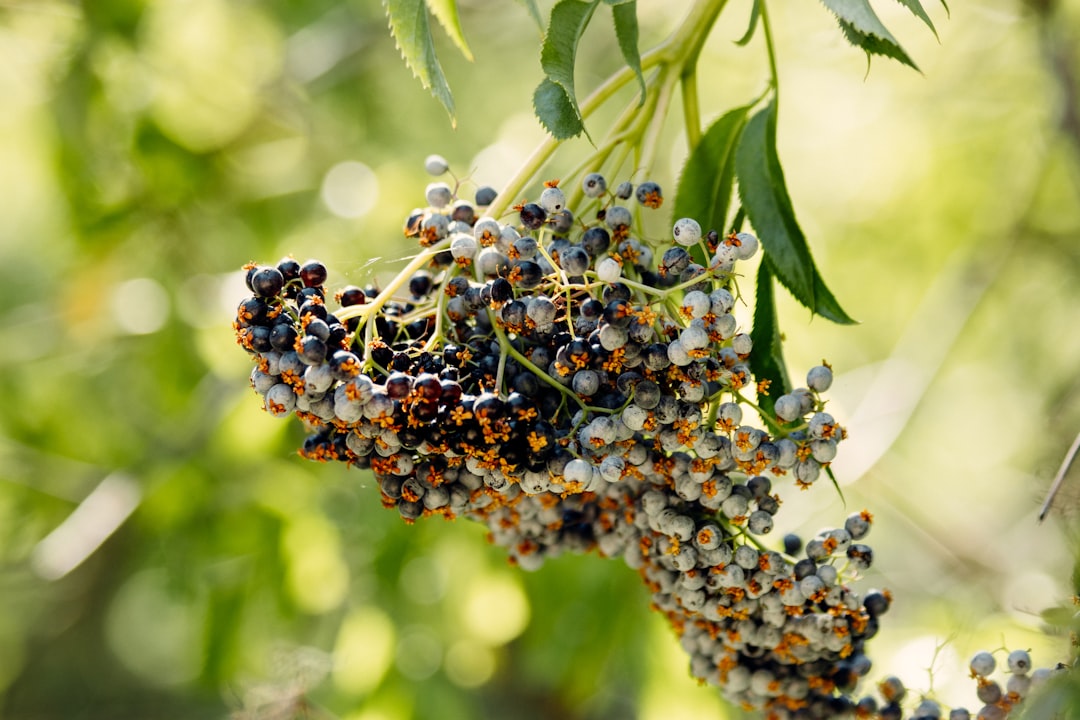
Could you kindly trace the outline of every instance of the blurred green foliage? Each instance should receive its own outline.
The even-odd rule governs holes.
[[[155,0],[39,1],[0,4],[0,458],[0,716],[22,720],[88,718],[663,718],[732,716],[711,690],[690,683],[680,648],[654,613],[634,572],[593,557],[559,559],[533,575],[510,568],[477,527],[429,520],[410,527],[381,508],[369,474],[307,463],[295,456],[301,428],[266,417],[246,385],[249,363],[233,343],[228,322],[243,289],[238,267],[249,260],[317,256],[341,272],[330,286],[385,278],[409,251],[399,223],[423,197],[423,156],[440,151],[459,173],[498,186],[543,135],[531,117],[530,95],[540,78],[538,30],[521,3],[461,2],[462,22],[476,62],[441,52],[458,106],[458,130],[400,63],[379,4],[365,0]],[[834,411],[852,430],[849,466],[836,465],[849,504],[875,511],[878,566],[869,582],[890,586],[898,601],[877,644],[877,667],[922,688],[935,641],[948,636],[959,659],[976,647],[1033,647],[1039,666],[1069,657],[1067,641],[1042,632],[1041,610],[1069,602],[1073,542],[1060,529],[1074,527],[1080,480],[1074,478],[1053,524],[1034,524],[1040,493],[1080,425],[1080,136],[1074,126],[1080,5],[989,0],[936,15],[940,46],[901,11],[890,17],[926,76],[875,62],[870,74],[819,8],[776,7],[781,79],[780,149],[797,212],[838,298],[863,324],[854,330],[813,322],[786,296],[779,300],[789,362],[796,375],[825,355],[839,372]],[[764,83],[763,56],[737,48],[750,3],[731,3],[703,57],[702,108],[711,116],[757,95]],[[811,532],[846,513],[833,493],[821,491],[791,498],[784,512]],[[589,88],[620,63],[611,33],[588,33],[577,83]],[[974,702],[960,670],[944,651],[933,684],[945,701]],[[642,46],[657,42],[678,18],[665,3],[641,3]],[[660,182],[672,189],[686,150],[673,122]]]

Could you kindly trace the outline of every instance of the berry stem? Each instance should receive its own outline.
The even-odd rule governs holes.
[[[429,352],[438,347],[442,337],[442,332],[445,309],[445,304],[447,296],[445,286],[453,277],[457,275],[459,266],[456,263],[451,266],[443,283],[443,287],[439,291],[439,296],[436,301],[436,324],[431,336],[424,346],[424,351]]]
[[[636,170],[642,172],[647,175],[651,172],[653,161],[670,105],[678,75],[671,68],[663,68],[658,77],[659,89],[648,112],[642,115],[649,118],[640,147],[641,157]]]
[[[664,42],[641,56],[641,72],[661,65],[681,77],[687,68],[695,66],[701,50],[720,12],[728,0],[699,0],[688,13],[682,23]],[[549,135],[535,150],[498,194],[488,211],[494,217],[501,217],[562,143],[561,140]],[[627,66],[612,74],[580,104],[581,118],[586,119],[620,90],[636,78],[636,72]],[[635,116],[650,117],[632,100],[628,110]],[[657,88],[647,85],[646,100],[655,99]],[[670,92],[665,95],[664,114],[670,101]]]
[[[680,79],[684,121],[687,138],[688,151],[693,151],[701,140],[700,117],[700,110],[696,80],[696,63],[685,68]]]
[[[767,4],[765,0],[759,0],[758,5],[760,9],[760,20],[765,40],[770,72],[770,83],[774,92],[773,97],[773,101],[778,107],[779,91],[778,76],[774,41],[771,23],[767,8]]]
[[[369,317],[378,312],[394,295],[403,286],[408,283],[414,273],[428,264],[432,257],[449,247],[451,241],[447,238],[417,254],[406,267],[402,268],[387,287],[368,303],[340,309],[335,315],[342,322],[354,318],[361,318],[365,324]]]
[[[565,397],[571,397],[581,410],[587,413],[589,409],[580,398],[548,375],[546,371],[541,369],[513,346],[505,332],[499,325],[493,311],[489,308],[487,312],[496,336],[504,356],[508,354],[535,374],[539,379],[555,388]]]

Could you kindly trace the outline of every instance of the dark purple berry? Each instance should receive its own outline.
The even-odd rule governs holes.
[[[283,352],[288,351],[293,349],[297,337],[297,333],[291,322],[278,323],[272,327],[269,340],[274,349]]]
[[[314,260],[310,260],[300,268],[300,278],[306,287],[318,287],[323,285],[327,278],[327,269],[321,262]]]
[[[661,207],[663,200],[662,192],[659,185],[655,182],[647,181],[638,186],[636,193],[636,198],[639,204],[655,209]]]
[[[251,277],[251,285],[253,292],[262,297],[267,298],[276,297],[281,291],[284,285],[284,278],[281,272],[277,268],[271,267],[259,267]]]
[[[416,378],[413,384],[413,390],[424,402],[435,403],[440,399],[442,391],[441,382],[437,376],[429,373],[423,373]]]
[[[345,381],[358,375],[361,371],[362,367],[359,358],[351,352],[345,351],[337,351],[331,356],[330,363],[330,368],[336,380]]]
[[[542,227],[547,217],[546,211],[536,203],[529,203],[521,207],[520,212],[520,221],[528,230],[536,230]]]
[[[541,267],[535,262],[528,260],[516,260],[512,263],[510,276],[517,276],[516,284],[524,289],[532,289],[541,283],[543,279],[543,273]]]
[[[241,302],[238,307],[237,314],[237,324],[241,327],[258,326],[266,323],[269,309],[266,303],[261,299],[254,297],[249,297]]]
[[[303,361],[308,364],[318,364],[324,361],[326,357],[327,347],[325,343],[317,337],[310,335],[306,335],[301,341],[301,346],[298,354]]]
[[[581,241],[581,245],[590,256],[595,258],[605,252],[610,245],[610,234],[604,227],[595,226],[588,229],[582,234]]]
[[[412,390],[412,379],[403,372],[392,372],[386,380],[385,385],[387,394],[391,399],[400,400],[406,398]]]
[[[253,327],[250,336],[250,342],[252,350],[262,353],[269,352],[273,349],[270,339],[271,329],[267,326]]]
[[[356,305],[361,305],[365,303],[367,298],[363,290],[355,286],[347,286],[338,293],[337,299],[341,307],[348,307]]]
[[[410,278],[409,285],[409,290],[412,295],[417,298],[422,298],[426,296],[431,292],[432,286],[432,278],[431,274],[424,270],[420,270]]]
[[[309,301],[302,304],[298,311],[300,319],[303,320],[309,316],[313,318],[325,321],[328,315],[325,305],[320,302]]]
[[[316,318],[312,318],[305,327],[305,335],[317,337],[324,342],[328,341],[330,334],[330,326],[324,320]]]
[[[503,278],[497,278],[491,284],[491,300],[497,303],[504,303],[513,299],[513,288],[509,281]]]

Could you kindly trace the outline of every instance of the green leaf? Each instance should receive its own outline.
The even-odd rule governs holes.
[[[579,113],[563,88],[549,79],[544,79],[534,91],[533,102],[535,113],[543,125],[554,138],[562,140],[580,135],[584,129]]]
[[[840,324],[855,323],[843,310],[829,291],[815,266],[805,238],[796,220],[776,150],[776,106],[774,101],[749,119],[741,135],[735,152],[735,169],[742,204],[765,250],[770,269],[798,301],[815,313]]]
[[[863,49],[868,54],[876,54],[892,58],[917,70],[919,69],[882,23],[871,7],[868,0],[821,0],[826,7],[834,13],[845,36],[852,44]]]
[[[427,0],[427,4],[430,11],[438,20],[452,41],[458,48],[464,57],[470,62],[474,60],[472,53],[465,39],[461,25],[456,0]]]
[[[455,110],[451,92],[436,55],[431,34],[427,8],[423,0],[385,0],[390,28],[396,43],[407,65],[424,88],[428,89],[436,99],[440,101],[450,116],[452,125],[456,126]]]
[[[847,40],[852,44],[864,50],[867,54],[868,60],[871,54],[891,58],[920,72],[921,72],[910,57],[895,42],[886,40],[860,32],[849,23],[840,19],[839,24]]]
[[[538,5],[536,0],[518,0],[518,2],[524,6],[536,24],[542,29],[543,27],[543,19]]]
[[[735,41],[735,44],[739,46],[746,46],[750,41],[755,33],[760,15],[760,0],[755,0],[752,7],[752,11],[747,30],[741,38]]]
[[[848,316],[825,284],[822,277],[815,267],[814,272],[815,307],[813,312],[839,324],[856,324],[855,320]]]
[[[732,221],[730,228],[730,232],[738,233],[742,231],[742,227],[746,216],[745,209],[740,205]]]
[[[912,13],[926,24],[937,38],[938,36],[935,26],[923,7],[920,0],[896,0],[902,5],[909,9]]]
[[[825,468],[826,473],[832,483],[833,486],[840,498],[843,506],[846,507],[846,500],[839,483],[830,465],[826,465]]]
[[[734,154],[751,106],[743,106],[730,111],[714,122],[706,131],[687,159],[679,179],[673,211],[675,219],[687,217],[696,219],[705,230],[715,229],[722,234],[726,225],[728,208],[734,183],[735,171]],[[691,249],[695,262],[707,266],[709,262],[698,245]]]
[[[578,43],[600,0],[592,0],[585,2],[578,0],[561,0],[552,9],[541,51],[541,66],[548,80],[560,87],[578,123],[583,131],[583,123],[576,97],[574,82],[574,68]],[[534,105],[542,87],[543,82],[534,97]],[[540,121],[549,126],[542,116]]]
[[[782,341],[778,323],[773,284],[773,276],[768,262],[762,262],[759,266],[756,283],[755,311],[751,335],[754,351],[750,357],[750,368],[757,381],[767,380],[770,384],[768,395],[758,395],[758,405],[769,417],[766,422],[776,423],[773,417],[773,408],[776,398],[791,391],[791,384],[783,356]]]
[[[641,96],[639,102],[639,107],[645,102],[646,87],[641,67],[641,60],[638,46],[639,34],[636,0],[629,0],[625,2],[616,4],[609,1],[613,6],[612,11],[616,35],[620,49],[627,64],[635,72],[641,91]]]

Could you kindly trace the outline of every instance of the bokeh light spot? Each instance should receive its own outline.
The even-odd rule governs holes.
[[[395,635],[392,621],[383,613],[372,606],[351,611],[340,627],[334,653],[333,679],[336,686],[346,692],[357,695],[368,693],[380,683],[393,658],[395,646]]]
[[[323,180],[321,194],[323,201],[331,213],[339,217],[350,219],[362,217],[373,209],[378,197],[379,185],[376,175],[367,165],[356,161],[345,161],[334,166],[328,171]]]
[[[530,614],[528,601],[519,583],[510,575],[494,575],[480,576],[468,590],[462,607],[464,628],[476,639],[490,645],[502,645],[520,635],[528,625]]]
[[[430,556],[421,556],[409,561],[402,570],[400,581],[401,587],[404,592],[413,602],[424,605],[434,604],[440,601],[445,595],[448,580],[446,566],[434,561]]]
[[[496,667],[495,653],[488,646],[464,640],[455,643],[448,649],[444,663],[444,668],[447,676],[455,684],[463,688],[473,688],[478,687],[489,681],[493,675]]]
[[[166,292],[159,282],[150,278],[136,278],[121,283],[114,288],[111,297],[111,310],[115,323],[120,330],[129,334],[147,334],[155,332],[163,326],[168,316],[170,303]]]
[[[153,569],[133,575],[120,589],[110,607],[106,621],[106,635],[110,647],[128,670],[147,683],[156,686],[179,685],[194,679],[201,669],[201,614],[190,599],[179,597],[170,591],[165,571]]]
[[[344,600],[348,587],[349,571],[342,558],[340,536],[336,527],[321,515],[305,514],[292,519],[282,536],[282,544],[287,563],[287,583],[290,594],[299,606],[305,611],[318,614],[334,609]]]
[[[414,680],[423,680],[434,674],[442,664],[442,645],[431,629],[423,627],[413,627],[404,631],[397,647],[396,665],[399,671],[408,678]]]

